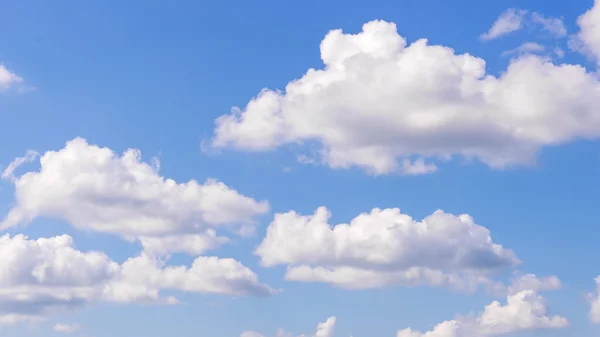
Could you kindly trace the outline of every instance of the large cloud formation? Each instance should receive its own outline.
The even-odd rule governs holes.
[[[162,289],[200,293],[264,296],[272,295],[276,291],[258,281],[257,274],[233,259],[212,257],[197,257],[190,268],[183,266],[166,266],[164,262],[144,254],[130,259],[121,264],[114,262],[104,253],[92,251],[84,252],[77,250],[71,237],[67,235],[32,240],[23,235],[11,236],[7,234],[0,238],[0,320],[0,324],[9,324],[24,321],[34,321],[42,319],[49,315],[98,301],[160,303],[175,303],[177,299],[170,297],[164,298],[159,294]]]
[[[426,38],[410,43],[397,32],[395,23],[372,21],[364,25],[360,34],[350,34],[337,29],[328,33],[319,46],[324,69],[309,69],[304,76],[287,84],[284,91],[265,89],[242,109],[235,108],[232,113],[217,118],[212,144],[216,148],[233,148],[249,151],[265,151],[287,144],[321,144],[317,160],[333,168],[359,167],[375,174],[397,172],[415,174],[410,163],[426,159],[431,162],[421,173],[432,172],[433,161],[457,157],[478,160],[493,168],[533,164],[540,148],[563,144],[579,139],[598,139],[600,135],[600,81],[598,75],[577,64],[556,64],[546,57],[527,54],[513,58],[505,71],[499,77],[486,73],[486,61],[469,54],[458,54],[449,47],[428,44]],[[580,47],[596,57],[600,56],[599,0],[594,8],[578,19]]]
[[[417,221],[396,209],[374,209],[369,213],[363,213],[351,220],[349,224],[329,225],[328,220],[331,215],[325,207],[319,207],[312,216],[304,216],[292,211],[275,215],[273,222],[268,227],[266,236],[254,253],[260,257],[262,266],[288,265],[286,279],[309,282],[325,282],[345,288],[368,288],[394,284],[411,286],[425,284],[436,286],[449,286],[466,290],[482,285],[494,286],[485,276],[490,272],[519,264],[519,260],[513,252],[492,241],[489,231],[484,227],[477,225],[469,215],[456,216],[439,210],[421,221]]]
[[[161,296],[161,290],[234,295],[269,296],[277,291],[258,281],[257,274],[236,260],[200,255],[229,241],[229,238],[217,234],[218,229],[244,235],[253,232],[257,216],[269,211],[268,202],[254,200],[213,179],[200,184],[193,180],[183,183],[159,176],[157,162],[153,165],[142,162],[140,150],[128,149],[121,157],[109,149],[88,144],[84,139],[76,138],[59,151],[49,151],[41,156],[39,171],[31,171],[19,176],[15,174],[19,167],[35,160],[39,154],[30,150],[23,158],[17,158],[6,167],[1,177],[15,186],[15,204],[1,224],[2,229],[28,223],[39,217],[49,217],[64,220],[77,229],[115,234],[130,240],[139,240],[143,250],[141,254],[118,264],[102,252],[83,252],[76,249],[71,237],[67,235],[31,240],[22,235],[0,237],[0,324],[40,320],[49,315],[99,301],[124,302],[176,303],[176,298]],[[168,256],[173,253],[187,253],[196,257],[190,267],[168,265]]]
[[[221,182],[209,178],[203,185],[193,180],[183,183],[179,183],[159,175],[156,167],[141,161],[140,150],[128,149],[121,157],[109,149],[88,144],[84,139],[77,138],[68,142],[64,148],[58,151],[48,151],[40,158],[40,171],[31,171],[17,177],[13,174],[18,166],[35,159],[35,152],[29,151],[25,157],[15,159],[2,174],[2,178],[13,183],[15,187],[15,205],[0,225],[4,229],[29,222],[38,217],[44,216],[65,220],[79,229],[118,234],[129,239],[140,239],[143,246],[157,253],[167,253],[173,250],[197,255],[227,241],[216,235],[215,229],[226,228],[240,234],[248,234],[254,231],[255,217],[268,212],[269,204],[265,201],[257,201],[240,193]]]
[[[443,322],[436,325],[433,330],[423,333],[408,328],[398,332],[396,337],[491,337],[531,330],[564,328],[569,325],[567,319],[559,315],[548,316],[546,300],[536,292],[543,290],[557,289],[560,285],[556,283],[557,279],[553,277],[540,280],[533,275],[526,275],[524,280],[516,280],[519,284],[518,288],[511,288],[507,296],[505,305],[495,301],[486,306],[483,311],[476,317],[469,316]]]

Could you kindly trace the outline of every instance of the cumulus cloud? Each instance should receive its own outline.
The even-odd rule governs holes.
[[[266,236],[255,251],[264,267],[287,265],[286,279],[307,282],[323,282],[346,288],[369,288],[387,285],[397,285],[414,286],[424,284],[435,286],[448,286],[470,290],[480,285],[495,286],[484,276],[489,272],[514,266],[520,263],[515,253],[492,241],[489,230],[476,224],[470,216],[465,214],[457,216],[439,210],[419,222],[397,209],[374,209],[369,213],[360,214],[347,224],[330,225],[328,221],[331,215],[325,207],[320,207],[311,216],[304,216],[292,211],[275,215],[273,222],[268,226]]]
[[[542,329],[556,329],[568,326],[568,322],[566,318],[556,315],[548,316],[547,311],[547,304],[545,299],[534,290],[542,284],[554,284],[555,281],[543,280],[534,280],[535,276],[527,274],[527,280],[521,281],[519,286],[512,287],[513,289],[520,288],[521,290],[509,293],[505,304],[495,301],[486,306],[480,314],[474,317],[473,315],[461,317],[438,324],[430,331],[423,333],[408,328],[398,332],[396,337],[484,337],[499,336],[524,331]],[[531,290],[523,285],[532,285]]]
[[[50,315],[100,301],[123,302],[176,303],[175,298],[161,297],[161,290],[171,290],[198,293],[207,293],[237,295],[267,296],[276,292],[272,288],[259,282],[256,274],[240,263],[232,259],[212,257],[197,257],[191,267],[181,266],[167,266],[165,261],[158,260],[144,254],[130,259],[121,264],[114,262],[104,253],[92,251],[84,252],[77,250],[71,237],[67,235],[32,240],[23,235],[11,236],[7,234],[0,238],[0,323],[9,324],[25,321],[38,321]]]
[[[80,330],[80,326],[77,324],[73,324],[57,323],[54,327],[54,331],[62,333],[74,333]]]
[[[270,205],[265,201],[258,201],[243,195],[221,182],[211,179],[202,184],[192,180],[182,183],[160,176],[157,171],[157,164],[151,165],[141,161],[140,150],[129,149],[120,156],[109,149],[88,144],[85,139],[77,138],[68,142],[64,148],[58,151],[49,151],[41,156],[39,171],[31,171],[17,177],[13,175],[14,168],[23,163],[32,160],[33,154],[29,153],[25,158],[16,158],[1,176],[15,184],[15,204],[7,216],[0,224],[3,229],[27,223],[40,216],[63,219],[79,229],[118,234],[129,239],[139,238],[144,246],[156,252],[165,253],[172,249],[183,252],[199,253],[224,243],[225,239],[218,237],[213,230],[217,228],[226,228],[237,233],[253,233],[256,217],[268,211]]]
[[[527,14],[527,11],[513,8],[511,8],[502,13],[495,21],[487,32],[482,34],[480,37],[483,40],[492,40],[508,34],[519,30],[523,27],[525,15]]]
[[[0,92],[5,91],[23,82],[25,80],[14,73],[8,70],[4,65],[0,63]]]
[[[180,290],[188,292],[207,293],[242,296],[246,295],[259,296],[263,297],[275,294],[277,291],[258,281],[258,277],[253,271],[234,259],[202,256],[195,259],[191,267],[181,266],[164,266],[164,263],[145,255],[126,260],[121,267],[119,276],[105,288],[104,296],[113,301],[127,302],[140,300],[153,300],[160,299],[158,292],[162,289]],[[144,290],[139,286],[144,284]]]
[[[579,139],[598,139],[600,135],[600,116],[597,103],[600,99],[600,82],[597,75],[576,64],[556,64],[546,57],[527,54],[511,59],[507,68],[498,76],[486,73],[486,61],[469,54],[458,54],[449,47],[429,44],[424,38],[410,44],[397,32],[395,24],[382,21],[373,21],[365,24],[359,34],[344,33],[341,29],[330,31],[319,45],[324,69],[310,69],[299,79],[289,82],[284,91],[264,89],[242,109],[235,107],[231,113],[217,118],[211,146],[218,148],[233,148],[246,151],[267,151],[286,144],[319,145],[318,161],[333,168],[358,167],[376,175],[404,171],[404,159],[429,159],[431,164],[457,157],[469,160],[478,160],[495,169],[534,164],[541,148],[564,144]],[[594,45],[592,33],[583,36],[590,46]],[[582,18],[581,23],[590,26],[596,25],[594,20]]]
[[[577,23],[580,29],[579,33],[574,38],[571,42],[571,48],[583,52],[596,60],[600,65],[600,0],[595,0],[592,8],[578,18]]]
[[[105,254],[97,252],[81,252],[75,249],[71,237],[65,235],[56,237],[31,240],[21,234],[13,237],[6,235],[0,237],[0,265],[3,266],[0,273],[0,316],[5,323],[14,323],[24,320],[37,320],[49,312],[65,310],[73,306],[79,306],[100,296],[102,284],[118,275],[119,266],[108,258]],[[6,321],[12,317],[12,322]]]
[[[333,334],[336,321],[336,317],[330,317],[324,322],[319,323],[315,333],[311,335],[304,335],[306,334],[299,335],[295,335],[291,333],[285,331],[281,329],[277,332],[276,336],[279,337],[333,337]],[[266,336],[258,332],[250,331],[244,331],[239,337],[264,337]]]
[[[335,325],[336,321],[336,317],[330,317],[324,322],[318,324],[316,333],[315,333],[314,337],[332,337],[333,335]]]

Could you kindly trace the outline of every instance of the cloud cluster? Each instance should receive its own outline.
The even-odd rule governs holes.
[[[560,145],[579,139],[596,139],[600,137],[600,119],[596,102],[600,99],[600,81],[597,74],[575,64],[555,64],[547,58],[528,53],[512,59],[506,70],[499,77],[486,73],[486,61],[469,54],[458,54],[449,47],[429,44],[425,38],[409,44],[396,30],[395,24],[382,21],[373,21],[365,24],[359,34],[344,33],[341,29],[330,31],[319,45],[324,69],[309,69],[303,77],[288,83],[284,91],[265,89],[242,109],[235,108],[232,113],[217,118],[211,146],[218,148],[234,148],[246,151],[267,151],[285,144],[319,144],[318,155],[311,160],[336,168],[359,167],[375,174],[407,171],[404,164],[419,160],[426,164],[419,173],[429,173],[434,161],[443,161],[457,156],[469,160],[478,160],[495,169],[535,163],[537,151],[545,147]],[[598,31],[595,21],[580,19],[582,41],[592,50],[597,50],[593,33]],[[539,16],[538,21],[550,20]],[[412,175],[419,172],[408,170]]]
[[[227,237],[217,235],[217,229],[245,235],[254,231],[255,217],[268,211],[270,205],[245,196],[222,183],[210,179],[202,185],[192,180],[186,183],[179,183],[158,175],[157,166],[144,163],[138,150],[128,149],[121,157],[109,149],[88,144],[84,139],[78,138],[68,142],[62,150],[45,152],[40,159],[40,169],[18,176],[14,175],[20,166],[35,160],[38,155],[33,150],[9,164],[2,174],[2,178],[15,186],[15,202],[1,226],[5,229],[28,223],[38,217],[50,217],[63,220],[81,230],[112,233],[130,240],[139,240],[143,250],[139,255],[119,264],[100,252],[84,252],[77,250],[71,237],[67,235],[32,240],[22,235],[0,237],[0,310],[0,323],[8,324],[23,321],[38,321],[51,314],[101,301],[119,302],[176,303],[176,298],[161,296],[161,290],[234,295],[269,296],[277,291],[258,281],[257,274],[236,260],[200,255],[229,241]],[[173,253],[186,253],[196,257],[191,266],[168,266],[168,256]]]
[[[264,89],[243,108],[217,118],[211,147],[264,152],[286,144],[319,145],[317,156],[298,155],[299,161],[339,168],[358,167],[375,174],[399,173],[413,175],[436,172],[438,163],[456,157],[479,161],[495,169],[534,163],[538,150],[580,139],[600,139],[600,76],[580,65],[559,64],[536,54],[546,47],[533,43],[520,45],[506,70],[497,76],[487,73],[485,60],[468,54],[458,54],[449,47],[429,44],[424,38],[409,44],[392,22],[374,21],[366,23],[359,34],[330,31],[319,45],[324,69],[310,69],[299,79],[289,82],[284,91]],[[33,239],[21,234],[0,236],[0,324],[40,321],[47,316],[100,302],[175,304],[178,298],[162,295],[167,291],[245,296],[270,296],[278,291],[259,281],[257,274],[235,259],[202,255],[230,241],[229,235],[253,235],[259,217],[269,212],[269,203],[246,196],[218,180],[177,182],[159,174],[160,163],[155,158],[151,164],[142,161],[140,150],[130,149],[121,154],[77,138],[66,143],[65,148],[40,155],[32,150],[9,164],[0,177],[14,187],[15,203],[0,224],[1,231],[45,217],[63,220],[79,230],[108,233],[141,244],[141,253],[118,263],[102,252],[78,250],[69,235]],[[291,211],[275,215],[263,240],[254,251],[263,267],[286,266],[286,280],[304,282],[322,282],[352,290],[388,286],[441,286],[470,291],[482,286],[506,296],[506,303],[492,302],[480,312],[440,323],[430,331],[399,330],[396,337],[490,337],[537,329],[566,328],[567,318],[548,314],[547,301],[538,293],[562,287],[558,277],[519,276],[507,287],[494,280],[494,273],[509,270],[522,263],[513,251],[492,240],[490,231],[465,214],[455,215],[439,210],[419,221],[395,209],[376,209],[360,214],[347,223],[331,225],[329,209],[320,206],[311,216]],[[480,38],[490,41],[534,23],[557,38],[565,37],[568,32],[561,19],[510,8]],[[571,47],[600,62],[600,0],[595,1],[594,7],[578,18],[579,32],[571,38]],[[0,92],[24,81],[0,65]],[[595,280],[599,291],[591,297],[590,319],[600,324],[600,277]],[[335,316],[319,324],[312,337],[333,337]],[[184,253],[195,257],[190,266],[168,264],[170,254]],[[79,328],[77,324],[55,324],[55,332],[75,333]],[[40,168],[20,175],[16,171],[39,158]],[[240,337],[265,337],[260,332],[244,331]],[[294,337],[281,329],[276,337]]]
[[[462,316],[436,325],[433,330],[423,333],[407,328],[397,332],[397,337],[490,337],[541,329],[558,329],[568,327],[567,319],[558,315],[547,315],[548,308],[545,299],[536,292],[545,289],[555,289],[557,279],[553,277],[539,279],[534,275],[529,274],[520,279],[514,280],[520,284],[510,288],[519,290],[509,292],[505,304],[495,301],[485,306],[482,312],[477,315]],[[315,334],[309,335],[313,337],[332,337],[336,320],[334,316],[319,324]],[[253,331],[244,331],[239,337],[267,337],[261,333]],[[280,329],[277,333],[276,337],[294,337],[295,335]],[[533,285],[532,289],[523,286],[525,285]],[[303,334],[296,337],[309,337]]]
[[[15,159],[2,174],[3,179],[11,181],[15,188],[15,205],[0,225],[4,229],[27,223],[40,216],[62,219],[79,229],[116,234],[131,240],[139,238],[144,247],[163,254],[174,250],[196,254],[224,243],[227,239],[216,236],[215,229],[224,228],[242,234],[253,234],[256,216],[266,213],[270,205],[265,201],[257,201],[240,193],[221,182],[211,179],[202,184],[192,180],[185,183],[179,183],[159,175],[156,168],[142,161],[140,150],[129,149],[120,156],[109,149],[88,144],[85,139],[77,138],[68,142],[64,148],[58,151],[48,151],[40,157],[40,171],[31,171],[17,177],[13,173],[18,166],[34,159],[36,154],[31,151],[24,157]]]
[[[519,280],[518,291],[509,292],[505,304],[495,301],[486,306],[481,314],[474,316],[459,317],[453,320],[445,321],[436,325],[433,330],[423,333],[408,328],[398,332],[396,337],[490,337],[537,329],[556,329],[568,326],[568,322],[566,318],[556,315],[548,316],[547,311],[547,305],[545,299],[536,292],[544,288],[555,289],[557,279],[553,278],[538,281],[533,275],[527,275],[525,280]],[[532,288],[528,288],[524,285],[532,285]]]
[[[11,236],[7,234],[0,238],[0,265],[3,266],[0,273],[0,322],[5,323],[42,320],[46,315],[100,301],[123,302],[176,303],[174,298],[163,298],[159,292],[164,289],[200,293],[265,296],[275,293],[272,288],[259,282],[256,274],[240,263],[232,259],[212,257],[197,257],[190,268],[183,266],[166,266],[164,261],[154,259],[144,254],[130,259],[121,264],[114,262],[104,253],[92,251],[84,252],[77,250],[71,237],[67,235],[32,240],[23,235]]]
[[[328,222],[331,215],[325,207],[319,207],[312,216],[300,215],[293,211],[277,214],[267,229],[267,235],[255,251],[264,266],[288,265],[286,279],[307,282],[324,282],[347,288],[371,288],[390,284],[412,286],[424,284],[435,286],[447,286],[469,290],[482,284],[493,285],[485,276],[489,272],[517,265],[520,261],[512,251],[492,241],[489,231],[484,227],[477,225],[470,216],[465,214],[457,216],[439,210],[419,222],[397,209],[374,209],[369,213],[360,214],[348,223],[331,226]]]

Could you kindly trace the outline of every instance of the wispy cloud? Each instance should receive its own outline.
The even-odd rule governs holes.
[[[491,28],[480,36],[480,39],[487,41],[499,38],[500,37],[519,30],[523,28],[524,18],[528,11],[512,8],[502,13],[493,24]]]
[[[543,30],[546,31],[559,38],[566,37],[567,35],[567,29],[562,19],[562,18],[547,17],[534,11],[531,16],[531,22],[535,24],[541,25]]]
[[[525,54],[538,53],[542,52],[546,50],[546,48],[538,43],[534,42],[527,42],[525,43],[524,43],[518,47],[510,50],[508,50],[502,53],[502,56],[508,56],[516,54],[519,55]]]

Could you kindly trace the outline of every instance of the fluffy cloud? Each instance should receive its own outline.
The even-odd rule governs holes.
[[[573,47],[591,56],[600,64],[600,0],[595,0],[594,5],[591,9],[579,17],[577,21],[580,28],[580,30],[572,44]]]
[[[511,284],[509,288],[509,294],[515,294],[524,291],[529,290],[535,292],[554,290],[560,289],[562,285],[561,281],[556,276],[552,276],[544,277],[540,278],[533,274],[527,274],[516,278],[517,279],[512,280]]]
[[[0,237],[0,263],[3,267],[0,271],[0,319],[6,323],[12,323],[23,320],[36,320],[48,313],[68,309],[73,306],[78,306],[100,297],[102,285],[117,276],[119,272],[119,265],[109,259],[105,254],[97,252],[80,252],[74,248],[72,240],[69,236],[60,236],[35,240],[29,240],[23,235],[10,236],[6,235]]]
[[[14,86],[23,82],[23,79],[14,73],[10,71],[2,64],[0,64],[0,92],[7,90]]]
[[[197,253],[224,243],[225,239],[216,236],[214,229],[224,227],[242,234],[250,233],[254,230],[255,217],[268,211],[270,205],[265,201],[260,202],[242,195],[224,184],[210,178],[203,184],[191,180],[185,183],[179,183],[158,174],[156,165],[152,166],[141,161],[140,150],[128,149],[121,157],[109,149],[88,144],[84,139],[78,138],[68,142],[61,151],[49,151],[42,155],[40,169],[15,177],[14,172],[18,166],[35,158],[32,151],[26,157],[15,159],[1,176],[15,184],[15,205],[1,224],[4,229],[29,222],[41,216],[63,219],[80,229],[118,234],[129,239],[139,238],[144,246],[156,252],[164,253],[173,248],[179,251]]]
[[[330,317],[324,322],[318,324],[316,333],[315,333],[314,337],[332,337],[336,321],[336,317]]]
[[[319,207],[312,216],[300,215],[293,211],[276,215],[273,221],[268,227],[266,236],[254,253],[260,257],[262,266],[288,265],[286,279],[309,282],[326,282],[337,286],[349,288],[369,288],[392,284],[411,286],[425,284],[436,286],[449,286],[469,290],[482,284],[489,286],[494,286],[484,275],[490,272],[515,265],[520,262],[513,252],[492,241],[489,230],[476,224],[469,215],[454,216],[439,210],[421,221],[417,221],[396,209],[374,209],[369,213],[364,213],[351,220],[349,224],[329,225],[328,220],[331,215],[325,207]]]
[[[77,324],[71,324],[57,323],[54,327],[54,331],[64,333],[72,333],[76,332],[80,330],[80,326]]]
[[[600,82],[597,74],[589,72],[581,65],[553,63],[548,57],[526,54],[513,58],[504,72],[499,77],[486,73],[486,64],[483,59],[467,54],[458,54],[449,47],[428,44],[427,40],[421,39],[409,44],[396,30],[395,24],[382,21],[372,21],[363,26],[362,32],[353,35],[336,29],[327,34],[319,46],[325,69],[309,69],[302,78],[289,82],[284,91],[265,89],[242,109],[236,108],[231,113],[217,118],[212,144],[215,148],[234,148],[247,151],[267,151],[285,144],[318,144],[318,153],[313,160],[335,168],[359,167],[375,174],[397,172],[406,173],[404,162],[418,160],[431,165],[454,157],[478,160],[495,169],[534,163],[540,148],[563,144],[579,139],[596,139],[600,137],[600,116],[596,102],[600,100]],[[592,19],[581,19],[583,39],[593,49],[595,36],[587,32],[597,23]],[[595,12],[589,12],[586,17],[592,18]]]
[[[8,324],[23,321],[39,321],[48,315],[99,301],[134,302],[175,303],[175,298],[161,298],[160,291],[164,289],[201,293],[210,293],[238,295],[268,296],[276,291],[258,281],[256,274],[249,269],[233,259],[221,259],[214,257],[198,257],[190,268],[183,266],[165,266],[165,263],[144,254],[128,260],[121,264],[116,263],[103,253],[97,252],[82,252],[75,248],[72,238],[66,235],[31,240],[22,235],[11,236],[7,234],[0,238],[0,323]]]
[[[492,40],[521,29],[524,23],[524,18],[527,13],[527,11],[512,8],[507,10],[501,14],[493,24],[491,28],[485,33],[479,37],[483,40]]]
[[[246,295],[261,296],[268,296],[277,292],[268,286],[259,282],[256,274],[236,260],[229,258],[208,257],[202,256],[195,259],[191,267],[179,266],[164,266],[164,263],[145,255],[129,259],[123,263],[118,276],[105,287],[103,295],[109,300],[123,302],[146,300],[153,301],[159,299],[159,290],[164,289],[179,290],[189,292],[223,294],[241,296]]]
[[[396,337],[486,337],[497,336],[529,330],[565,328],[569,322],[562,316],[547,316],[547,307],[545,299],[536,292],[535,288],[539,288],[544,283],[546,287],[553,288],[557,279],[553,277],[548,279],[535,281],[535,276],[527,274],[527,280],[522,281],[515,287],[521,290],[508,293],[505,304],[495,301],[486,306],[481,314],[475,317],[469,316],[443,322],[435,326],[433,330],[424,333],[415,331],[409,328],[398,332]],[[526,284],[533,285],[533,289],[527,289]]]
[[[333,335],[335,325],[336,321],[336,317],[332,316],[325,321],[318,324],[315,334],[309,336],[311,337],[332,337]],[[264,337],[266,336],[258,332],[250,331],[244,331],[239,337]],[[279,337],[295,337],[293,334],[280,329],[275,336]],[[297,337],[310,337],[304,334],[296,336]]]

